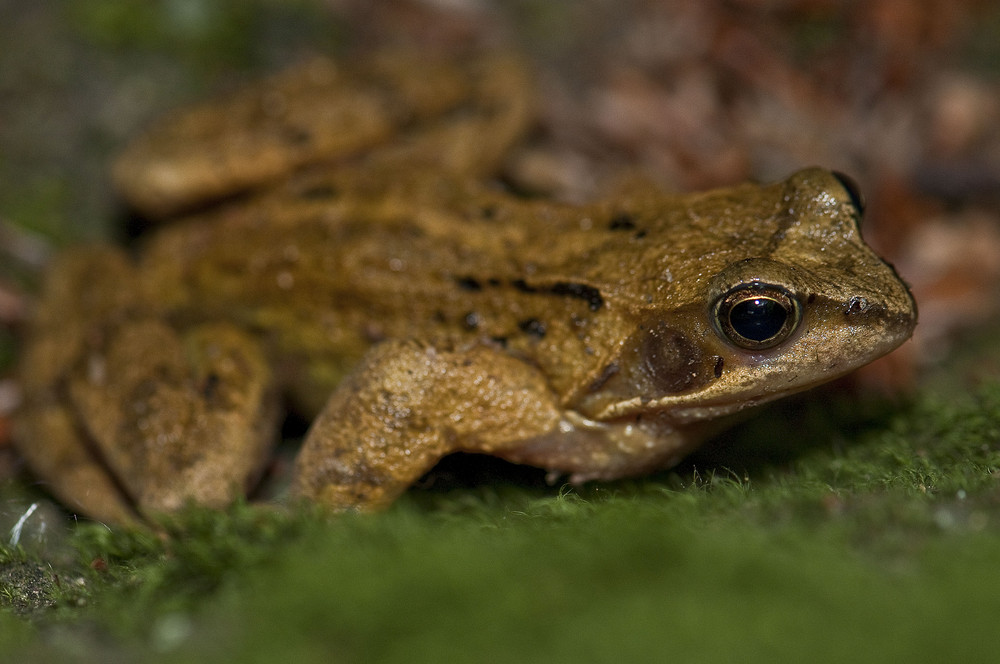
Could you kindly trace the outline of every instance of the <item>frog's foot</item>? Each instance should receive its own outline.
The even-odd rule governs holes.
[[[499,454],[523,441],[557,429],[561,411],[542,374],[535,368],[494,348],[478,346],[462,351],[440,351],[412,342],[392,341],[378,345],[368,353],[357,369],[340,385],[314,423],[296,462],[293,493],[335,509],[371,509],[388,505],[444,455],[458,451]]]
[[[76,372],[67,380],[67,395],[94,452],[143,515],[174,511],[189,503],[222,508],[244,493],[259,475],[276,432],[278,407],[266,361],[254,338],[227,324],[205,324],[180,334],[156,319],[130,321],[111,331],[103,347],[90,353],[84,369]]]

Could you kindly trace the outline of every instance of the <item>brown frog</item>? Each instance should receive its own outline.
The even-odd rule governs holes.
[[[530,85],[515,60],[486,57],[458,65],[389,58],[348,69],[322,60],[262,83],[229,101],[209,104],[169,120],[126,151],[115,172],[125,195],[150,216],[165,216],[252,189],[213,208],[189,215],[150,235],[133,258],[112,246],[71,251],[51,268],[21,371],[26,395],[17,433],[18,447],[35,471],[70,508],[107,521],[177,509],[189,501],[222,507],[254,486],[268,460],[284,403],[314,418],[294,468],[293,494],[340,510],[386,506],[443,456],[456,451],[486,453],[582,481],[625,477],[671,466],[701,442],[722,416],[828,381],[889,352],[909,337],[917,320],[914,302],[902,281],[860,238],[861,199],[848,178],[821,169],[803,170],[780,182],[677,196],[639,185],[614,198],[582,207],[514,197],[487,182],[531,121]]]

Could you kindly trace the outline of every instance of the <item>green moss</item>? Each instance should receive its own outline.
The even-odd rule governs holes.
[[[42,612],[53,605],[54,582],[50,571],[43,565],[25,560],[8,560],[0,562],[0,606],[22,616]]]
[[[32,626],[24,621],[14,614],[0,611],[0,651],[5,653],[21,651],[29,647],[36,635],[35,631]]]
[[[66,3],[67,19],[86,39],[105,49],[112,49],[169,53],[186,62],[210,69],[225,65],[241,65],[254,62],[257,54],[266,49],[270,36],[281,39],[292,33],[302,43],[333,47],[343,35],[317,2],[308,0],[285,2],[266,0],[74,0]]]
[[[672,659],[770,661],[777,657],[790,661],[882,661],[908,655],[933,659],[974,654],[992,632],[991,612],[1000,607],[996,577],[974,584],[965,575],[987,575],[1000,550],[995,536],[920,552],[907,570],[895,572],[854,557],[834,532],[805,535],[790,528],[759,529],[736,518],[693,519],[689,508],[665,495],[656,500],[613,500],[554,523],[540,513],[510,514],[503,525],[483,530],[449,526],[427,529],[392,521],[377,538],[357,536],[352,526],[327,531],[295,550],[247,588],[220,594],[176,658],[209,651],[235,653],[238,659],[267,659],[284,653],[297,661],[318,661],[320,653],[336,653],[346,661],[469,661],[489,652],[491,661],[634,661]],[[982,607],[980,616],[955,620],[967,602]],[[956,567],[945,561],[957,553]]]
[[[722,508],[747,489],[725,483],[677,492],[653,487],[587,500],[568,493],[477,514],[430,513],[406,504],[384,515],[326,520],[315,517],[273,518],[276,529],[264,528],[265,536],[242,528],[252,511],[233,514],[191,513],[195,529],[168,546],[171,551],[132,569],[146,589],[127,584],[94,599],[102,605],[97,619],[128,625],[119,644],[128,653],[146,648],[148,661],[326,661],[470,661],[488,655],[490,661],[598,661],[672,658],[722,662],[738,655],[741,661],[884,661],[896,659],[986,661],[1000,599],[1000,580],[992,573],[1000,550],[996,531],[954,534],[909,550],[903,560],[870,557],[836,525],[842,516],[759,523],[742,511]],[[203,601],[176,602],[184,592]],[[190,580],[179,575],[193,561]]]
[[[326,661],[468,661],[488,654],[490,661],[692,659],[697,660],[808,661],[987,661],[996,646],[995,616],[1000,609],[1000,523],[997,519],[1000,385],[991,382],[963,397],[922,397],[901,405],[875,404],[840,421],[848,426],[832,440],[814,431],[804,454],[736,473],[719,466],[692,466],[654,479],[560,490],[505,486],[412,492],[392,510],[378,515],[330,517],[308,510],[289,513],[242,504],[225,513],[194,509],[151,530],[109,529],[96,523],[77,527],[72,538],[79,560],[65,575],[79,574],[87,593],[72,600],[56,595],[56,608],[35,617],[36,624],[60,624],[60,640],[27,637],[26,661],[64,655],[67,641],[89,656],[146,653],[138,661]],[[803,420],[819,424],[845,414],[842,403],[812,400],[791,407],[817,411]],[[89,645],[96,630],[101,646]],[[765,421],[746,426],[749,435]]]

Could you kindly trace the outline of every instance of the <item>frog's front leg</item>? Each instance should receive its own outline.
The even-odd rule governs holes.
[[[570,473],[572,482],[635,475],[673,462],[687,442],[658,417],[606,423],[592,422],[562,405],[539,368],[493,347],[477,346],[461,351],[443,351],[413,342],[398,341],[381,344],[370,351],[358,368],[340,385],[314,423],[297,460],[293,492],[336,509],[381,507],[389,504],[442,457],[453,452],[483,453],[548,469],[556,474]]]
[[[383,507],[389,504],[447,453],[464,451],[501,455],[517,443],[558,429],[561,413],[557,398],[538,369],[495,348],[480,345],[462,351],[442,351],[415,342],[389,341],[372,348],[353,373],[342,382],[314,423],[297,458],[293,492],[335,509]]]

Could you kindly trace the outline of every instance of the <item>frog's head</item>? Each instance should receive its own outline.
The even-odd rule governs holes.
[[[760,214],[750,220],[745,239],[735,241],[723,251],[705,252],[682,290],[673,291],[677,307],[650,307],[636,313],[638,323],[612,364],[590,388],[582,403],[584,412],[603,420],[656,412],[679,424],[712,418],[820,384],[845,374],[893,350],[911,336],[917,317],[913,297],[891,266],[880,259],[861,239],[859,225],[864,205],[852,181],[845,176],[816,168],[799,172],[784,182],[758,189],[756,206]],[[691,217],[706,217],[694,208]],[[704,205],[717,205],[709,195]]]

